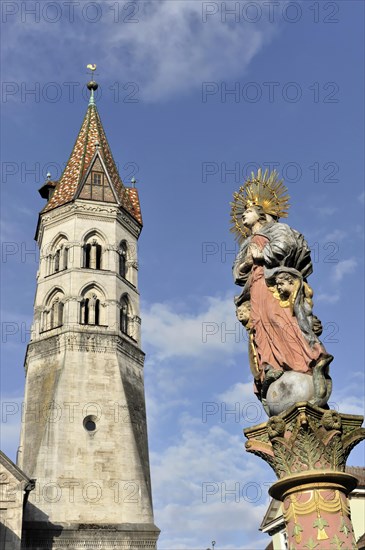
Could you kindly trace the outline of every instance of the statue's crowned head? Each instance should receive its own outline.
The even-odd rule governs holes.
[[[255,208],[260,215],[261,220],[268,222],[284,217],[288,217],[289,197],[287,193],[287,189],[278,177],[278,173],[274,170],[270,172],[266,169],[264,173],[260,168],[256,174],[252,172],[251,177],[234,194],[233,201],[231,204],[231,219],[232,225],[231,230],[240,242],[249,235],[249,230],[243,222],[242,217],[245,211],[249,208]]]

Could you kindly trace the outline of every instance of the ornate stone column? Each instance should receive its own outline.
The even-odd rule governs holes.
[[[273,469],[279,479],[269,490],[270,496],[281,501],[287,531],[290,550],[308,549],[322,550],[337,549],[344,550],[357,548],[351,521],[349,504],[347,496],[358,484],[355,477],[345,472],[346,461],[353,447],[365,438],[365,429],[361,427],[363,417],[339,413],[335,411],[322,409],[306,402],[296,404],[286,411],[277,416],[273,416],[265,423],[243,430],[247,438],[246,449],[264,459]]]

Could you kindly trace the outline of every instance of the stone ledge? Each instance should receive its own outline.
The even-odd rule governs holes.
[[[45,522],[25,522],[22,540],[22,549],[27,550],[56,550],[60,549],[77,550],[81,549],[116,550],[155,550],[157,541],[160,531],[154,524],[134,524],[129,523],[121,524],[53,524]]]
[[[298,490],[305,491],[319,489],[336,490],[341,490],[347,495],[356,488],[358,482],[357,478],[350,474],[344,472],[327,470],[311,470],[299,474],[295,474],[282,478],[271,486],[269,490],[270,497],[281,501],[284,494],[287,496],[294,492],[298,492]]]

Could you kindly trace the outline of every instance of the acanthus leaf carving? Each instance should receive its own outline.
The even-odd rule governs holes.
[[[257,454],[271,465],[279,478],[295,473],[312,470],[323,469],[344,472],[347,458],[354,446],[365,438],[365,429],[361,427],[362,417],[353,415],[343,415],[335,411],[326,411],[308,403],[298,404],[279,416],[270,418],[263,429],[262,425],[244,430],[247,438],[246,447],[247,451]],[[345,421],[353,428],[344,435],[342,428]]]

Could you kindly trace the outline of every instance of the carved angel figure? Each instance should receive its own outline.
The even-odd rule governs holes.
[[[328,374],[328,366],[332,359],[318,338],[322,331],[321,322],[312,313],[312,300],[313,292],[306,280],[313,271],[309,247],[302,234],[277,220],[287,215],[288,199],[285,186],[278,180],[276,171],[269,174],[260,170],[248,180],[234,196],[232,207],[233,230],[242,242],[233,267],[234,283],[244,288],[235,301],[238,318],[249,332],[249,360],[254,379],[254,390],[269,415],[276,414],[298,401],[309,401],[319,406],[326,406],[331,390],[331,380]],[[292,371],[308,375],[312,378],[293,375],[282,378],[283,373]],[[284,403],[283,394],[287,399]]]

